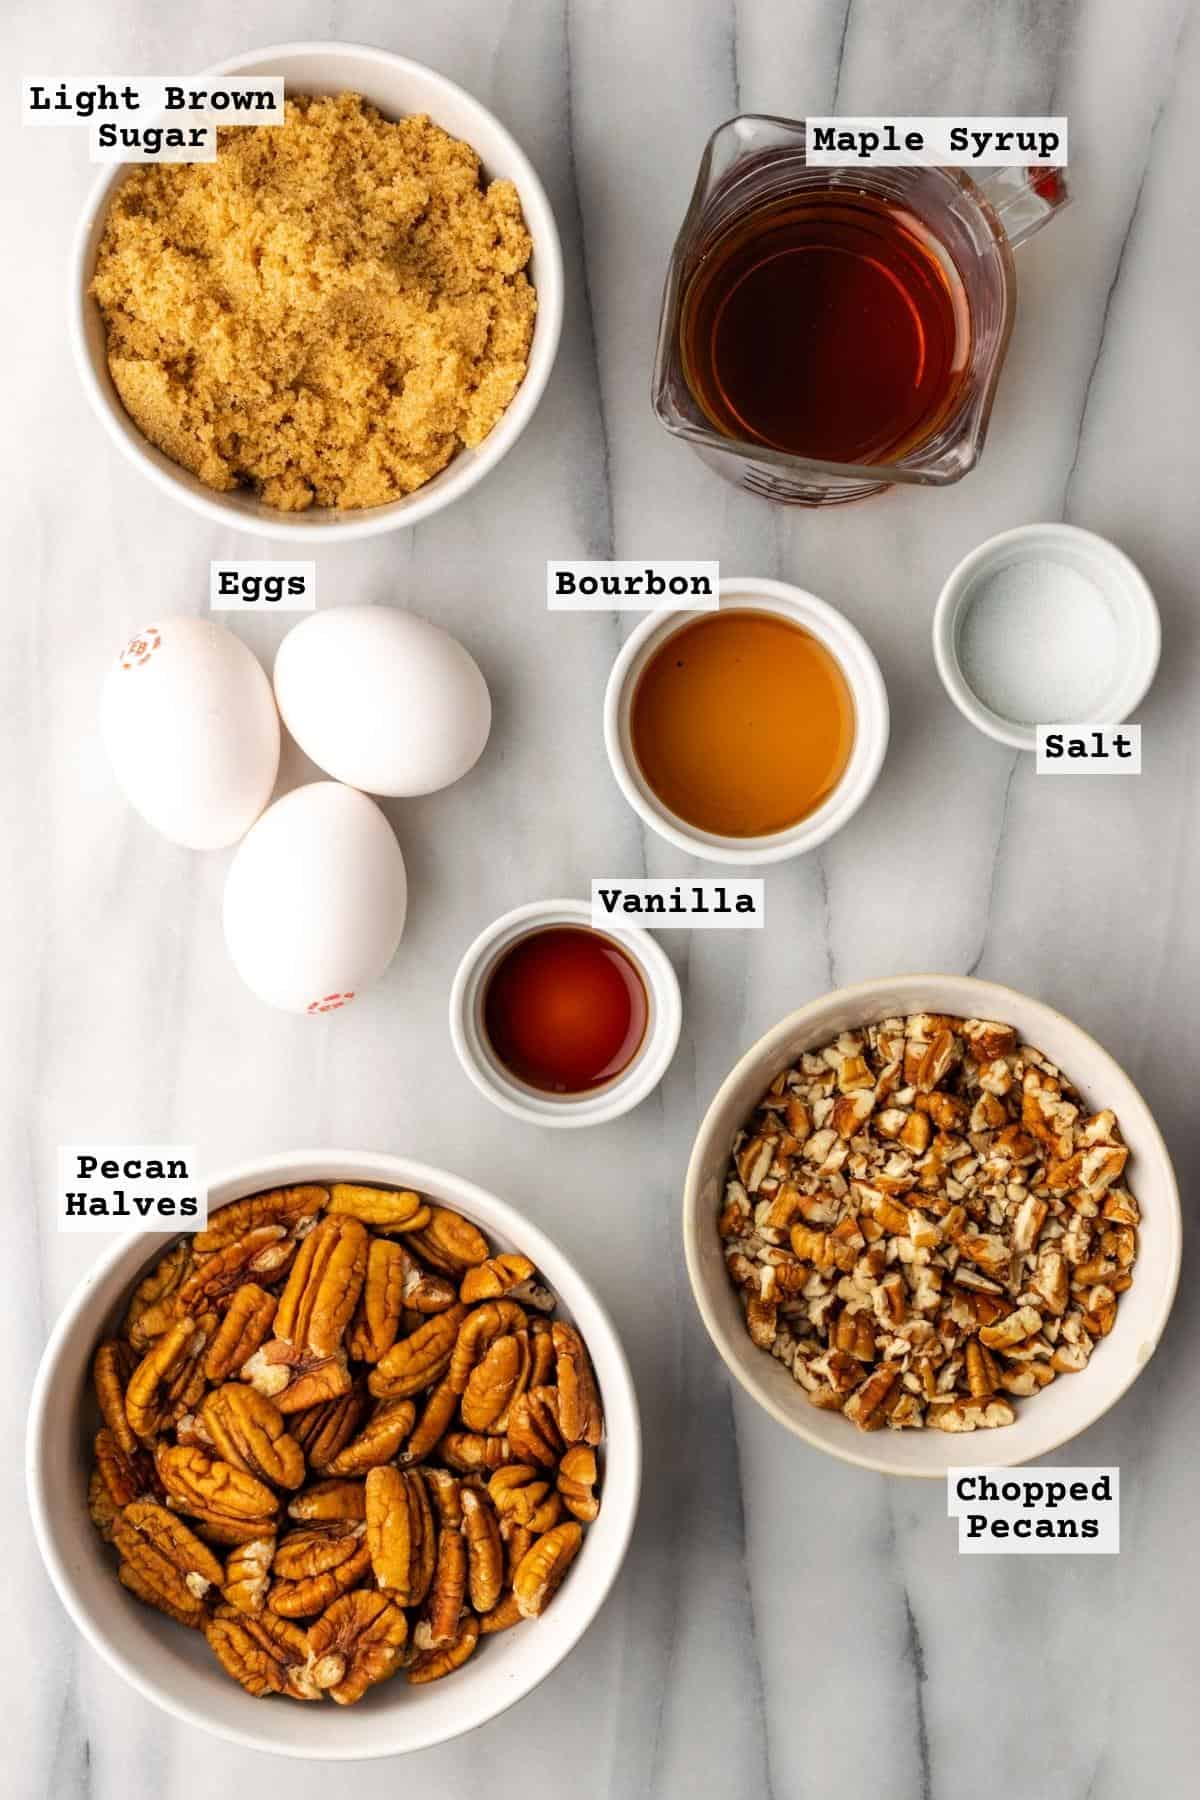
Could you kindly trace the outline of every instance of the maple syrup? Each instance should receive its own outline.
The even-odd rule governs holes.
[[[872,464],[897,460],[934,435],[953,413],[970,357],[970,320],[964,285],[948,253],[916,215],[878,195],[833,188],[795,193],[751,209],[727,227],[700,259],[682,297],[680,348],[685,379],[697,403],[718,433],[807,458],[835,463]]]
[[[647,991],[638,967],[619,944],[599,931],[564,924],[536,930],[517,940],[501,955],[488,978],[483,998],[483,1024],[492,1049],[504,1068],[528,1086],[550,1094],[579,1095],[608,1085],[631,1064],[643,1043],[649,1014]]]
[[[855,738],[855,708],[848,681],[834,657],[814,635],[779,614],[729,607],[694,619],[663,640],[638,678],[630,705],[630,735],[635,759],[649,788],[684,823],[720,837],[764,837],[789,828],[814,812],[837,786],[849,761]]]

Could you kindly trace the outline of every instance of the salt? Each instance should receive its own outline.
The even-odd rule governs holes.
[[[1088,722],[1112,680],[1118,646],[1117,624],[1102,592],[1086,575],[1070,564],[1043,559],[1015,561],[983,576],[968,596],[958,629],[957,652],[962,675],[982,703],[1004,719],[1021,725]]]

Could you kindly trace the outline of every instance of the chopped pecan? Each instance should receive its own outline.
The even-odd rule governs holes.
[[[312,1676],[318,1687],[329,1692],[332,1699],[341,1705],[358,1701],[369,1687],[389,1678],[399,1666],[409,1631],[405,1614],[387,1595],[359,1590],[336,1600],[308,1630]]]
[[[565,1521],[538,1538],[526,1552],[515,1572],[513,1583],[513,1592],[520,1613],[527,1618],[538,1616],[545,1610],[578,1552],[582,1542],[582,1529],[575,1521]]]

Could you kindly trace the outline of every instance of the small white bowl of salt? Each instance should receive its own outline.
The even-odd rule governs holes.
[[[1038,725],[1115,725],[1130,717],[1153,681],[1160,653],[1160,620],[1152,592],[1134,563],[1106,538],[1061,522],[1021,526],[991,538],[968,555],[953,571],[939,598],[932,625],[935,660],[946,691],[964,716],[981,731],[1016,749],[1034,751]]]

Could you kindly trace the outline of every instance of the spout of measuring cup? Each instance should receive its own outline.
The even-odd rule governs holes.
[[[1006,167],[994,169],[989,175],[976,179],[976,185],[998,217],[1012,245],[1017,246],[1041,229],[1056,212],[1068,202],[1070,195],[1065,168],[1040,166],[1036,167]]]

